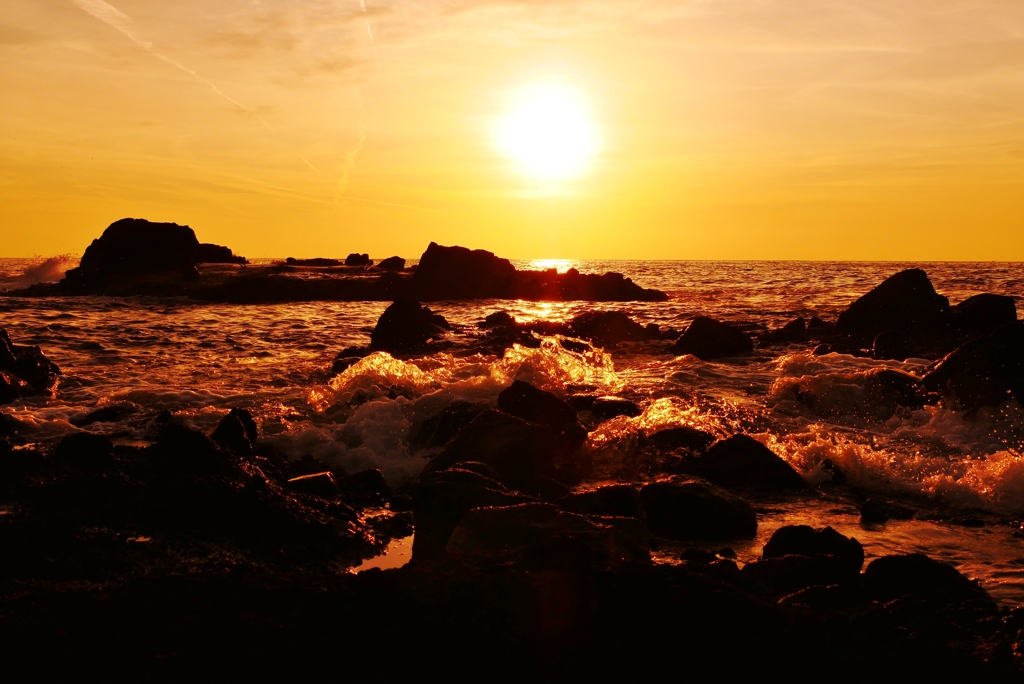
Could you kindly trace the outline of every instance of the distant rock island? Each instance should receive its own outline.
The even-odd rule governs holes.
[[[519,270],[509,261],[486,251],[430,243],[416,267],[406,268],[404,259],[395,255],[375,265],[367,254],[351,253],[344,261],[326,258],[292,259],[266,266],[245,266],[250,262],[223,246],[200,243],[190,226],[125,218],[110,225],[86,250],[80,264],[58,283],[33,286],[10,294],[20,296],[110,295],[183,296],[202,301],[249,304],[306,301],[353,301],[515,299],[539,301],[664,301],[668,296],[660,291],[641,287],[619,273],[583,274],[573,268],[562,274],[553,269],[542,271]]]

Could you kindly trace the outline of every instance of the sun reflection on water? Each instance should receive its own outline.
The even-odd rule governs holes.
[[[556,269],[559,273],[563,273],[572,268],[579,268],[579,262],[575,260],[563,259],[535,259],[530,261],[527,265],[527,270],[543,270]]]

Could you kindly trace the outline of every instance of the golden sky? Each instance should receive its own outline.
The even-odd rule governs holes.
[[[546,258],[1024,260],[1024,1],[1011,0],[721,0],[600,2],[576,0],[3,0],[0,27],[0,257],[78,253],[112,221],[128,216],[190,224],[203,241],[218,242],[248,256],[343,256],[352,251],[417,258],[429,241],[485,248],[507,257]],[[495,127],[532,84],[560,87],[581,102],[600,143],[578,176],[553,181],[529,176],[495,144]]]

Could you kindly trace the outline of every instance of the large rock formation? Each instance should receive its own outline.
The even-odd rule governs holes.
[[[244,258],[234,256],[228,248],[209,244],[200,244],[192,228],[172,223],[157,223],[142,219],[126,218],[113,223],[86,249],[79,266],[67,272],[67,279],[73,282],[88,285],[102,282],[112,276],[136,276],[158,273],[174,273],[192,277],[197,275],[196,264],[206,262],[246,263]]]
[[[881,332],[889,330],[915,330],[940,328],[949,325],[950,308],[948,299],[935,291],[926,273],[920,269],[908,269],[895,274],[858,299],[840,315],[835,325],[835,333],[863,342],[870,342]]]

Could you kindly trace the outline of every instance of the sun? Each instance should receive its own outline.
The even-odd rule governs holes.
[[[553,181],[575,178],[589,170],[599,146],[598,129],[581,94],[567,85],[554,83],[541,83],[523,87],[513,94],[510,107],[496,123],[494,137],[497,148],[512,161],[522,173],[531,179]]]

